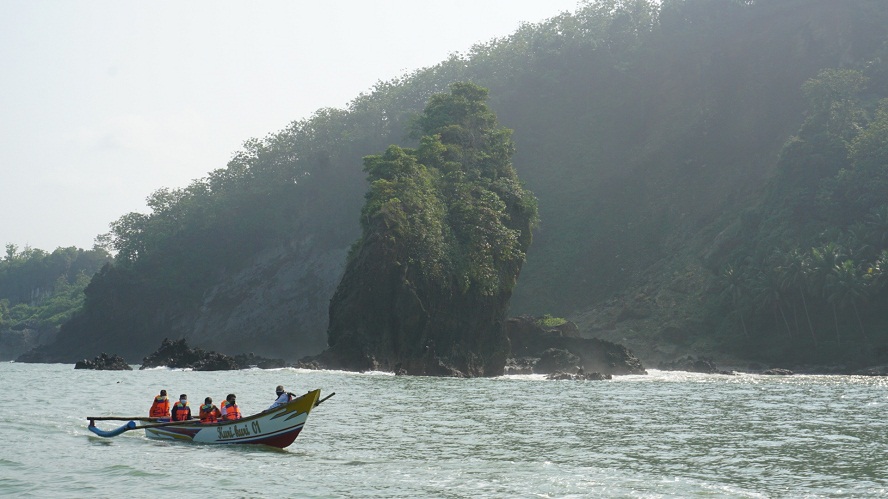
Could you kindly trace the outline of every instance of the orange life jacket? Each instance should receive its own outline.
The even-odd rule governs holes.
[[[221,412],[215,405],[209,404],[205,404],[200,407],[200,411],[199,415],[201,423],[214,423],[218,421],[221,416]]]
[[[231,404],[226,401],[222,404],[225,411],[223,415],[223,420],[234,420],[241,419],[242,415],[240,410],[236,404]]]
[[[172,412],[172,421],[182,421],[190,419],[191,414],[190,407],[188,407],[187,402],[183,405],[181,402],[177,402],[173,407]]]
[[[149,414],[150,417],[169,417],[170,407],[169,401],[167,396],[163,396],[157,395],[152,404]]]

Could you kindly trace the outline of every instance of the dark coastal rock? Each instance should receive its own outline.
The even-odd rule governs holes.
[[[541,353],[540,357],[534,368],[534,373],[544,374],[565,371],[575,371],[580,363],[580,358],[565,349],[553,348],[549,348]]]
[[[205,352],[199,348],[189,348],[185,339],[171,341],[166,337],[162,342],[159,349],[143,359],[140,370],[155,367],[188,368],[198,371],[236,370],[240,367],[233,357],[215,352]]]
[[[766,375],[792,375],[795,373],[789,369],[777,368],[773,368],[762,371],[761,374]]]
[[[510,355],[504,361],[503,374],[540,374],[560,372],[573,372],[579,369],[591,373],[586,376],[605,376],[627,374],[648,374],[641,363],[625,346],[595,338],[582,338],[576,325],[569,321],[550,327],[544,326],[541,318],[523,316],[506,319],[505,330],[511,344]],[[427,349],[427,357],[420,362],[408,365],[401,363],[390,365],[369,354],[366,346],[357,340],[350,350],[340,350],[336,356],[331,356],[329,351],[317,356],[303,358],[294,367],[312,369],[349,369],[345,366],[361,365],[363,370],[385,370],[401,374],[417,374],[438,376],[465,377],[471,375],[454,368],[432,355],[433,349]]]
[[[76,363],[74,369],[110,370],[132,370],[132,367],[121,357],[117,355],[109,355],[103,352],[93,360],[89,360],[85,359]]]
[[[612,379],[612,375],[608,374],[604,374],[597,372],[586,373],[581,368],[574,374],[560,371],[546,375],[546,379],[551,380],[584,380],[591,381],[608,380]]]
[[[503,327],[503,315],[509,299],[509,295],[481,296],[465,294],[455,288],[444,297],[434,288],[421,285],[422,279],[407,266],[391,260],[394,249],[387,240],[374,234],[364,241],[359,252],[349,263],[339,287],[330,302],[329,349],[310,359],[328,368],[361,371],[403,372],[414,375],[453,377],[502,376],[510,344]]]
[[[194,371],[211,371],[234,370],[242,369],[241,367],[233,357],[223,354],[215,352],[208,352],[202,359],[196,362],[191,366]]]
[[[306,357],[299,360],[292,365],[292,367],[304,369],[319,370],[328,368],[313,357]]]
[[[666,371],[680,371],[701,373],[708,374],[734,374],[728,371],[719,370],[713,360],[705,357],[696,357],[690,356],[667,362],[659,362],[658,369]]]
[[[554,327],[547,327],[543,319],[527,316],[508,318],[506,322],[506,329],[511,345],[512,358],[542,358],[545,352],[551,349],[562,350],[578,358],[575,364],[567,366],[567,371],[573,371],[578,367],[587,372],[596,372],[615,375],[628,374],[647,374],[642,364],[625,346],[596,338],[582,338],[575,324],[569,321]],[[551,367],[545,364],[540,367],[538,362],[534,367],[534,372],[551,372]]]

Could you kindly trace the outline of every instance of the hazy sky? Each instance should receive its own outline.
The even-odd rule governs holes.
[[[0,0],[0,235],[0,242],[51,250],[61,246],[92,247],[95,236],[108,231],[108,224],[129,211],[147,212],[144,198],[160,187],[181,187],[226,163],[246,139],[269,135],[323,107],[343,107],[361,92],[370,90],[374,83],[438,63],[454,52],[466,52],[473,44],[509,34],[523,22],[537,22],[576,8],[579,0],[454,0],[431,2],[420,0],[234,1]]]

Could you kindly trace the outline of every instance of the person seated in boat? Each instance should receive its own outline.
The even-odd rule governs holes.
[[[217,423],[222,417],[221,411],[214,405],[211,397],[206,397],[204,405],[201,406],[199,412],[199,418],[201,423]]]
[[[236,403],[236,398],[235,394],[230,394],[226,397],[226,401],[222,405],[221,410],[222,420],[227,421],[241,419],[242,415],[240,410]]]
[[[170,405],[166,390],[162,389],[157,397],[155,397],[149,412],[149,416],[153,418],[169,418],[170,414]]]
[[[295,395],[291,393],[286,391],[282,385],[278,385],[276,388],[276,392],[277,398],[271,406],[266,409],[266,411],[271,410],[288,403],[294,399]]]
[[[191,419],[191,410],[188,405],[187,396],[186,394],[181,394],[178,402],[173,406],[171,414],[171,421],[183,421]]]

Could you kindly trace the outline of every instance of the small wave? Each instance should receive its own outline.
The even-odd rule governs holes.
[[[8,459],[0,458],[0,468],[9,468],[18,469],[26,467],[21,463],[17,461],[13,461]]]
[[[99,474],[109,476],[134,477],[147,477],[162,476],[159,474],[150,472],[127,465],[117,464],[98,470]]]
[[[362,372],[356,371],[325,369],[318,370],[314,369],[294,368],[296,372],[307,373],[314,373],[337,374],[353,376],[395,376],[395,373],[383,371],[366,371]]]
[[[499,376],[492,379],[507,380],[536,380],[534,381],[542,380],[546,380],[546,375],[542,374],[508,374]]]

